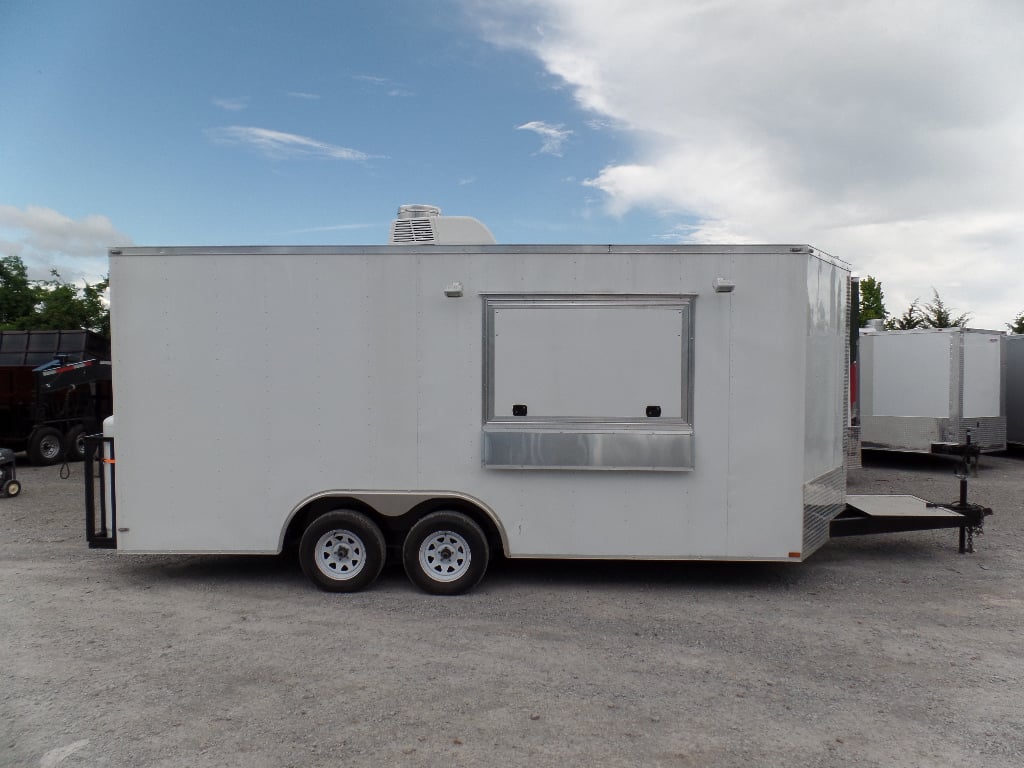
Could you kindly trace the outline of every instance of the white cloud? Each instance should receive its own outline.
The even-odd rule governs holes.
[[[535,133],[542,138],[540,153],[561,156],[564,143],[574,131],[566,129],[561,124],[555,125],[549,124],[543,121],[531,121],[516,127],[517,130],[527,130]]]
[[[890,312],[900,313],[913,298],[930,299],[933,285],[949,304],[974,313],[976,327],[1000,327],[1024,308],[1024,103],[1018,91],[1024,64],[1024,5],[1008,0],[950,3],[939,0],[837,0],[828,4],[809,0],[532,0],[500,3],[467,0],[468,7],[492,43],[528,50],[568,85],[581,108],[625,133],[634,146],[631,159],[595,168],[586,185],[602,192],[608,211],[621,215],[637,207],[660,212],[679,221],[682,240],[811,242],[853,263],[859,273],[882,279]]]
[[[213,104],[218,107],[227,111],[240,111],[245,110],[248,106],[248,99],[245,97],[239,97],[223,98],[213,98]]]
[[[100,215],[89,215],[76,220],[49,208],[30,206],[23,209],[7,205],[0,205],[0,247],[5,255],[15,255],[21,257],[33,279],[47,279],[51,269],[56,269],[65,280],[75,281],[85,279],[94,282],[107,274],[107,249],[116,246],[131,245],[132,239],[118,231],[107,217]]]
[[[289,92],[287,95],[292,98],[303,100],[318,100],[322,97],[318,94],[306,92]]]
[[[414,93],[401,84],[385,77],[364,74],[350,76],[352,79],[376,88],[386,88],[386,94],[391,97],[398,98],[407,98],[413,96]]]
[[[349,148],[331,144],[300,135],[256,127],[238,126],[209,129],[208,134],[214,140],[222,143],[247,145],[274,159],[282,159],[304,156],[317,156],[343,160],[362,161],[380,157]]]

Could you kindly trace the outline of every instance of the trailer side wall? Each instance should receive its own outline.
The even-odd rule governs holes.
[[[842,470],[842,449],[819,436],[841,434],[843,310],[836,303],[848,270],[832,261],[778,247],[393,247],[287,249],[126,249],[111,256],[118,471],[118,547],[129,551],[276,552],[288,519],[311,496],[333,492],[379,503],[382,514],[401,514],[404,502],[451,494],[478,501],[498,522],[508,554],[514,557],[598,557],[786,559],[805,557],[805,512],[808,481]],[[641,368],[672,378],[672,387],[692,385],[692,466],[649,471],[635,468],[493,468],[483,461],[487,420],[485,297],[497,295],[661,296],[690,303],[692,369],[684,373],[646,361]],[[602,423],[601,429],[613,435],[657,430],[658,418],[630,417],[626,423]],[[555,386],[550,369],[508,380],[524,388]],[[667,421],[682,415],[662,388],[648,392],[637,384],[636,398],[664,400]],[[667,324],[632,324],[637,346],[646,343],[644,328],[664,342]],[[624,402],[581,393],[580,401],[617,411]],[[565,405],[568,396],[536,390],[537,401]],[[716,277],[736,281],[732,294],[713,291]],[[444,293],[455,281],[465,286],[461,297]],[[810,289],[809,262],[817,275]],[[520,349],[519,365],[531,361]]]

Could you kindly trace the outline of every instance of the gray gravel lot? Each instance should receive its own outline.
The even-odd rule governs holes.
[[[955,530],[833,540],[804,564],[521,562],[497,564],[474,592],[458,598],[433,598],[414,589],[393,565],[370,591],[332,596],[315,590],[287,558],[136,556],[87,549],[84,542],[81,464],[63,481],[57,468],[18,467],[25,491],[16,499],[0,499],[0,766],[361,766],[367,765],[609,766],[973,766],[1021,768],[1024,758],[1024,455],[984,457],[971,499],[995,508],[973,555],[958,555]],[[941,501],[956,499],[957,486],[949,459],[880,456],[850,475],[851,493],[910,493]]]

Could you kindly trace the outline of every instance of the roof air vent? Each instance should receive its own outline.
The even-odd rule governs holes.
[[[397,218],[392,222],[389,243],[394,244],[476,245],[496,243],[495,239],[487,227],[475,219],[469,217],[449,216],[441,216],[441,208],[429,205],[402,205],[398,211]]]
[[[432,219],[437,217],[422,217],[420,218],[399,218],[393,222],[390,242],[396,244],[431,243],[437,241]]]
[[[441,210],[438,206],[426,205],[413,204],[409,205],[402,205],[398,210],[398,219],[412,219],[428,217],[436,217],[441,214]]]

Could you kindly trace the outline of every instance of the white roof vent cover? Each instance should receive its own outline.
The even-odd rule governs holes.
[[[492,234],[486,226],[477,220],[469,217],[451,216],[441,216],[441,208],[429,205],[404,205],[399,208],[397,218],[392,222],[389,240],[390,244],[476,245],[497,243]]]

